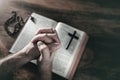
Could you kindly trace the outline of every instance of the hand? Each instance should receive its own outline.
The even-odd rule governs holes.
[[[60,42],[58,38],[56,30],[55,30],[52,28],[45,28],[43,29],[39,29],[36,33],[36,34],[28,44],[28,45],[23,48],[22,51],[28,55],[31,60],[36,58],[40,56],[41,53],[39,53],[37,45],[37,42],[40,41],[45,42],[43,43],[47,44],[48,47],[50,51],[50,53],[52,53],[57,50],[60,46]]]
[[[57,50],[60,46],[60,42],[58,38],[56,30],[52,28],[48,28],[50,29],[42,29],[37,32],[36,35],[39,35],[35,37],[37,38],[33,40],[33,43],[37,43],[38,48],[40,52],[40,53],[43,55],[39,57],[37,61],[38,67],[40,74],[40,76],[41,80],[51,80],[51,78],[52,72],[51,74],[52,68],[52,61],[54,56],[53,52]],[[43,35],[47,35],[45,36],[53,40],[50,41],[50,43],[46,43],[46,41],[42,40],[44,41],[40,41],[37,39],[41,39],[38,37],[42,34]],[[36,41],[37,40],[39,41]]]
[[[58,38],[56,30],[55,30],[51,28],[49,29],[42,29],[37,32],[36,35],[39,35],[35,37],[33,41],[32,39],[33,43],[37,43],[38,48],[40,52],[42,55],[42,57],[40,56],[37,61],[39,67],[43,68],[45,68],[41,70],[43,70],[49,68],[50,68],[50,67],[52,63],[51,63],[53,59],[54,55],[53,52],[57,50],[60,46],[60,42]],[[49,38],[49,43],[45,43],[48,41],[45,41],[45,39],[41,41],[39,41],[40,37],[40,35],[46,35],[43,37],[47,38],[45,37]]]
[[[47,45],[44,45],[46,44],[40,41],[38,41],[37,44],[39,50],[42,55],[42,61],[40,56],[37,61],[38,67],[38,68],[40,75],[39,76],[40,80],[51,80],[52,75],[51,70],[52,72],[52,58],[50,57],[54,54],[51,54],[49,49]],[[47,77],[46,78],[46,76],[47,76]]]
[[[48,47],[51,53],[52,53],[55,51],[60,47],[60,41],[59,39],[56,30],[54,28],[43,28],[43,29],[38,30],[36,34],[37,36],[31,41],[36,44],[38,41],[41,41],[44,42]],[[44,37],[41,37],[41,36],[44,36]],[[41,37],[41,38],[40,37]]]
[[[48,28],[46,29],[42,29],[38,30],[36,34],[29,43],[29,44],[22,49],[23,52],[26,53],[31,60],[36,58],[40,56],[40,54],[38,50],[37,43],[39,41],[43,41],[44,43],[49,45],[50,52],[52,52],[56,50],[58,45],[59,45],[58,41],[59,42],[58,37],[56,37],[56,33],[54,32],[52,28]]]
[[[38,41],[37,44],[39,50],[42,56],[42,58],[41,55],[38,59],[39,63],[40,61],[41,63],[41,57],[43,62],[44,60],[47,61],[51,61],[51,58],[52,54],[50,53],[50,49],[49,48],[46,44],[41,41]]]

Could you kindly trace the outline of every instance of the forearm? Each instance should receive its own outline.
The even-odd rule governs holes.
[[[39,77],[41,77],[38,79],[43,80],[51,80],[52,78],[52,62],[47,60],[42,60],[38,66],[40,75]]]
[[[12,54],[0,60],[0,77],[3,76],[5,76],[19,68],[23,65],[30,61],[31,59],[26,55],[28,54],[26,54],[22,51],[17,52],[19,53]]]

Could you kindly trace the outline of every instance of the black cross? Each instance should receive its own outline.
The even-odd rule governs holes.
[[[76,36],[76,32],[77,33],[75,30],[73,34],[69,33],[68,34],[71,38],[66,48],[67,49],[68,49],[71,43],[74,38],[78,40],[80,38]]]

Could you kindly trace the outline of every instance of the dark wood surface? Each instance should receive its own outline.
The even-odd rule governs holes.
[[[120,1],[118,0],[1,0],[0,3],[0,58],[4,57],[8,55],[8,51],[12,45],[15,40],[15,39],[8,36],[4,30],[3,25],[6,20],[10,17],[11,13],[11,11],[17,11],[24,19],[33,12],[35,12],[47,17],[51,18],[57,21],[61,21],[77,28],[86,32],[87,32],[90,37],[86,48],[78,67],[73,79],[74,80],[120,80],[120,58],[119,60],[120,54],[120,4],[119,6]],[[37,74],[36,66],[30,63],[29,63],[17,71],[14,75],[14,80],[35,80],[35,74]],[[62,80],[61,78],[55,75],[53,76],[54,80]]]

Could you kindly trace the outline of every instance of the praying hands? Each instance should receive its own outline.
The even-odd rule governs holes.
[[[44,29],[39,29],[36,33],[34,37],[32,39],[23,49],[18,52],[14,54],[12,54],[0,60],[0,78],[5,80],[6,76],[7,75],[8,75],[25,64],[31,61],[32,60],[37,59],[37,64],[39,71],[40,75],[39,76],[39,80],[51,80],[52,61],[54,56],[54,52],[60,47],[60,42],[58,37],[57,34],[56,30],[52,28],[42,28]],[[9,69],[8,67],[8,64],[10,64],[12,65],[9,65]],[[13,65],[14,64],[16,65]]]

